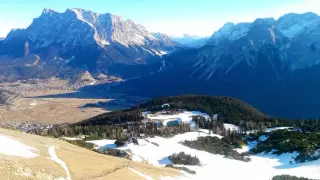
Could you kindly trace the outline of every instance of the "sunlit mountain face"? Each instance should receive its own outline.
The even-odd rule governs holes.
[[[91,11],[80,9],[67,9],[63,14],[50,9],[44,9],[40,17],[34,19],[31,25],[25,29],[15,29],[10,32],[4,41],[0,42],[0,54],[7,57],[4,59],[8,61],[19,58],[21,59],[33,56],[39,56],[38,66],[45,67],[49,66],[64,75],[67,74],[64,69],[68,68],[72,68],[80,70],[86,70],[95,73],[101,72],[107,74],[110,69],[118,75],[125,74],[111,66],[126,65],[130,68],[136,65],[144,66],[155,63],[162,64],[161,56],[174,51],[183,46],[170,39],[167,35],[159,33],[151,33],[143,26],[135,23],[131,20],[124,20],[120,17],[109,13],[103,14],[99,14]]]

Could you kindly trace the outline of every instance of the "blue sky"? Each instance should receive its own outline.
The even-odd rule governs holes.
[[[33,19],[39,16],[44,8],[50,8],[62,12],[69,8],[81,8],[91,10],[100,13],[104,13],[109,12],[124,17],[125,19],[129,18],[136,22],[146,26],[147,29],[153,32],[162,32],[169,35],[178,36],[185,34],[204,36],[210,36],[226,22],[249,22],[260,17],[272,17],[277,18],[282,15],[291,12],[303,13],[309,11],[320,14],[320,0],[0,0],[0,37],[5,36],[13,28],[25,28],[31,23]]]

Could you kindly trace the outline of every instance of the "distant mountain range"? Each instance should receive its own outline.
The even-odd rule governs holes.
[[[210,37],[202,37],[194,36],[186,34],[185,34],[181,37],[172,37],[170,38],[177,42],[185,46],[195,48],[199,48],[205,45]]]
[[[158,33],[154,34],[147,31],[144,26],[135,23],[131,20],[124,20],[120,17],[112,14],[101,14],[81,9],[67,9],[63,14],[50,9],[44,9],[40,17],[34,19],[31,25],[25,29],[15,29],[10,32],[4,41],[0,41],[0,61],[4,62],[16,62],[20,65],[24,63],[26,58],[38,62],[32,66],[32,72],[36,72],[36,69],[47,69],[49,75],[53,75],[59,72],[65,75],[69,74],[67,69],[87,70],[91,72],[101,72],[108,74],[110,69],[112,71],[112,66],[123,65],[128,65],[127,67],[134,65],[146,65],[156,63],[161,64],[161,55],[172,52],[182,47],[181,45],[172,40],[166,35]],[[21,73],[15,69],[25,70],[19,66],[10,70],[17,71],[16,75]],[[122,72],[113,72],[120,75]],[[34,57],[38,57],[36,61]]]
[[[12,30],[4,40],[0,41],[0,81],[12,81],[23,78],[27,79],[36,77],[43,78],[54,76],[66,78],[75,78],[87,71],[95,77],[100,74],[119,76],[128,81],[110,89],[114,92],[142,96],[153,97],[186,94],[199,94],[233,96],[257,107],[271,116],[290,117],[320,117],[320,96],[320,83],[318,79],[320,75],[320,17],[313,13],[296,14],[292,13],[283,16],[276,20],[272,18],[260,18],[251,23],[227,23],[207,40],[187,35],[181,38],[173,38],[161,33],[150,33],[144,27],[133,22],[111,14],[100,14],[81,9],[67,9],[63,14],[46,8],[40,17],[35,19],[28,28]],[[204,46],[196,42],[205,41]],[[90,90],[95,90],[93,85]]]
[[[167,69],[156,74],[126,82],[118,87],[114,87],[114,91],[123,92],[127,94],[153,97],[184,94],[201,94],[231,96],[246,101],[272,116],[296,118],[309,117],[320,117],[320,94],[320,83],[318,79],[320,75],[320,45],[320,17],[315,13],[295,14],[291,13],[283,16],[277,20],[270,18],[258,19],[251,23],[226,23],[221,29],[214,33],[205,46],[199,49],[188,49],[165,56]]]

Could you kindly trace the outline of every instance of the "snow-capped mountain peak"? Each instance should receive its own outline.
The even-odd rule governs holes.
[[[251,23],[240,23],[236,24],[232,23],[227,23],[220,29],[212,35],[207,44],[198,55],[198,60],[194,63],[194,67],[196,67],[194,74],[198,73],[202,69],[198,79],[208,79],[218,75],[226,75],[233,71],[236,68],[240,66],[245,66],[253,72],[257,70],[259,53],[263,54],[265,62],[270,64],[271,67],[277,67],[271,70],[274,72],[275,76],[284,70],[284,68],[287,63],[287,57],[280,53],[287,44],[286,39],[275,27],[276,20],[272,18],[260,18]]]
[[[175,43],[167,37],[164,41],[164,35],[155,37],[143,26],[139,24],[135,24],[131,19],[125,20],[119,16],[113,15],[109,13],[101,14],[86,10],[77,8],[72,9],[68,9],[64,12],[60,13],[51,9],[44,9],[42,15],[38,18],[34,19],[33,23],[26,30],[27,36],[31,41],[36,43],[38,47],[44,47],[56,42],[61,43],[65,46],[71,43],[73,47],[78,45],[85,46],[95,44],[102,46],[114,43],[118,43],[128,48],[130,46],[146,46],[153,44],[170,43],[170,47]]]
[[[92,11],[87,11],[82,9],[76,8],[72,8],[74,9],[67,9],[67,11],[71,11],[76,14],[76,16],[78,19],[83,21],[84,22],[88,23],[89,25],[93,26],[94,22],[96,21],[98,16],[99,16],[99,14],[91,12]]]
[[[298,35],[307,29],[312,28],[315,26],[317,26],[319,24],[320,18],[317,14],[309,12],[308,13],[300,14],[293,13],[287,14],[283,16],[278,19],[276,25],[277,27],[286,37],[291,38],[292,38]]]
[[[222,40],[226,40],[233,41],[238,39],[244,36],[248,33],[250,24],[248,23],[242,23],[236,24],[229,22],[225,24],[224,25],[224,26],[214,33],[212,37],[209,39],[209,43],[215,44],[220,42]]]
[[[59,13],[58,12],[54,10],[49,8],[45,8],[42,13],[42,14],[46,14],[50,15],[55,13]]]
[[[319,61],[318,56],[316,52],[320,41],[320,16],[314,13],[296,14],[292,13],[283,16],[276,20],[273,18],[259,18],[251,23],[227,23],[212,35],[207,44],[208,46],[202,49],[198,56],[197,61],[193,64],[196,68],[195,73],[201,70],[200,77],[208,79],[217,74],[228,74],[231,70],[240,65],[250,69],[253,73],[257,69],[257,65],[261,64],[263,58],[263,63],[269,63],[274,76],[278,78],[280,74],[284,73],[285,71],[310,67]]]
[[[275,22],[276,21],[272,18],[258,18],[260,19],[256,19],[253,23],[239,23],[237,24],[230,22],[225,23],[219,30],[215,32],[209,40],[209,43],[212,44],[216,44],[220,42],[222,40],[234,41],[239,39],[247,35],[251,29],[253,29],[256,27],[266,27],[266,30],[268,27],[272,27],[272,26]]]
[[[63,58],[68,65],[72,64],[75,66],[87,69],[87,65],[91,71],[95,71],[98,67],[107,71],[111,64],[147,64],[149,59],[152,57],[153,63],[161,58],[161,52],[173,52],[179,45],[172,40],[167,36],[160,33],[156,36],[151,33],[143,26],[135,23],[131,19],[125,20],[121,17],[109,13],[101,14],[86,10],[77,8],[73,8],[62,12],[58,12],[51,9],[44,9],[42,13],[39,17],[34,19],[31,25],[25,29],[13,30],[9,33],[5,41],[0,42],[0,54],[9,55],[18,57],[25,56],[25,52],[39,54],[41,60],[49,61],[58,58]],[[72,57],[79,60],[68,61]]]

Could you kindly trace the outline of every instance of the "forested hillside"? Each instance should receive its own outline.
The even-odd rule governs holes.
[[[200,111],[208,114],[212,117],[215,113],[219,115],[219,119],[227,123],[239,124],[243,121],[262,122],[272,122],[276,120],[270,118],[258,110],[251,106],[245,103],[233,98],[229,97],[220,97],[200,95],[182,95],[184,96],[165,97],[152,100],[146,102],[130,109],[114,111],[109,113],[102,114],[84,121],[77,123],[77,125],[102,125],[121,124],[130,121],[138,121],[142,120],[141,113],[145,111],[151,111],[158,110],[162,109],[162,105],[166,103],[170,104],[170,109],[182,109],[192,111]]]
[[[130,131],[137,131],[142,124],[143,116],[143,112],[163,110],[162,104],[170,104],[170,110],[176,110],[199,111],[203,113],[207,113],[212,118],[214,114],[218,114],[217,122],[213,121],[207,121],[203,116],[194,117],[194,121],[198,123],[200,128],[209,129],[213,130],[213,133],[220,134],[225,136],[231,133],[223,129],[223,123],[233,124],[239,126],[240,133],[236,136],[241,136],[241,133],[252,130],[263,130],[269,127],[276,127],[280,126],[298,128],[303,132],[317,132],[320,128],[320,121],[314,120],[290,120],[273,118],[269,117],[255,108],[245,103],[230,97],[220,97],[200,95],[182,95],[184,96],[166,97],[160,98],[148,101],[142,104],[132,108],[105,113],[77,123],[71,124],[64,126],[60,126],[53,128],[46,132],[36,132],[37,134],[50,135],[56,137],[63,135],[66,136],[89,135],[94,138],[117,137],[123,137],[123,134],[119,134],[124,129],[131,129]],[[152,135],[159,134],[157,135],[175,134],[181,132],[185,132],[190,131],[184,127],[171,127],[161,131],[157,131],[157,128],[154,128],[154,124],[151,123],[146,129],[140,131]]]
[[[192,111],[200,111],[206,113],[210,115],[218,114],[222,118],[228,121],[239,120],[247,120],[260,121],[269,118],[264,114],[255,108],[245,103],[234,98],[228,97],[223,97],[200,95],[182,95],[184,96],[179,96],[165,97],[152,100],[142,104],[138,107],[150,110],[156,109],[160,109],[162,105],[166,103],[170,104],[170,108],[177,109],[184,109]]]

